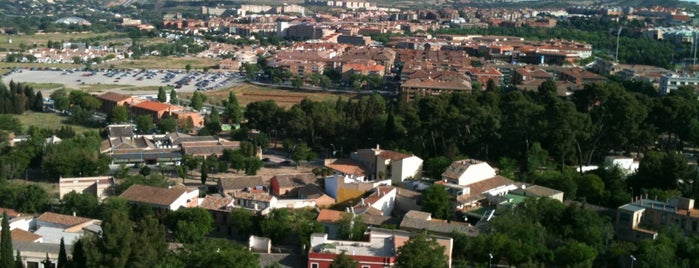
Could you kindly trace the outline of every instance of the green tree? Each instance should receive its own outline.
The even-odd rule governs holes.
[[[270,238],[274,244],[279,244],[283,243],[285,239],[291,231],[291,224],[292,220],[289,211],[286,209],[273,209],[267,216],[267,218],[262,221],[260,225],[261,229],[263,235]]]
[[[336,256],[330,264],[329,268],[355,268],[359,266],[359,263],[353,259],[349,256],[346,255],[344,251],[343,251],[338,255]]]
[[[129,116],[127,108],[123,105],[117,105],[112,111],[109,115],[108,121],[112,123],[123,123],[128,122],[129,118]]]
[[[59,254],[58,259],[57,268],[65,268],[70,266],[69,262],[68,264],[68,259],[63,238],[62,237],[60,241]]]
[[[200,174],[201,183],[206,186],[206,182],[208,177],[208,173],[209,169],[207,164],[205,160],[201,165]]]
[[[45,209],[49,202],[49,198],[46,192],[43,188],[39,186],[34,184],[29,184],[31,185],[26,185],[20,188],[19,194],[17,199],[18,205],[18,209],[23,212],[30,213],[39,213]],[[12,254],[10,251],[10,255]]]
[[[191,99],[191,104],[190,106],[194,109],[198,111],[201,111],[203,106],[204,99],[202,94],[198,92],[194,92],[194,93]]]
[[[180,104],[179,103],[179,101],[176,89],[172,88],[170,92],[170,103],[176,105]]]
[[[183,267],[194,268],[225,267],[248,268],[260,268],[259,257],[251,252],[247,249],[230,241],[219,239],[207,239],[199,243],[185,245],[184,249],[177,255],[183,264]]]
[[[88,193],[79,193],[72,191],[63,196],[62,200],[61,213],[69,215],[75,213],[79,216],[83,217],[94,218],[98,216],[99,202],[96,197],[92,194]]]
[[[127,267],[140,268],[153,267],[160,262],[167,252],[167,245],[165,235],[165,230],[155,217],[149,215],[140,220],[135,226],[135,232],[134,247],[139,249],[137,250],[132,250]]]
[[[136,127],[139,133],[147,133],[151,130],[153,129],[153,121],[151,116],[147,115],[140,115],[136,116]]]
[[[157,98],[159,102],[163,103],[167,102],[167,94],[164,88],[163,87],[159,87],[158,90]]]
[[[597,251],[592,247],[583,243],[577,242],[572,242],[558,248],[555,253],[555,262],[563,267],[594,267],[593,264],[594,261],[597,256]]]
[[[441,267],[448,267],[447,257],[444,252],[445,248],[437,243],[435,239],[429,236],[425,232],[421,232],[411,237],[402,247],[398,248],[396,260],[396,266],[408,268]]]
[[[434,184],[424,192],[422,202],[422,210],[432,213],[433,218],[446,219],[450,219],[454,209],[451,204],[449,195],[447,192],[445,187],[439,184]]]
[[[255,221],[254,216],[251,211],[246,209],[240,208],[236,208],[231,211],[230,216],[230,221],[231,225],[237,227],[235,231],[239,237],[244,238],[249,237],[252,232],[255,225]]]
[[[363,221],[361,215],[356,215],[352,213],[344,213],[342,217],[338,223],[339,236],[341,240],[360,241],[364,240],[364,233],[366,232],[367,226]]]
[[[14,257],[13,255],[11,231],[10,229],[9,220],[6,212],[3,212],[2,219],[2,229],[0,232],[0,267],[7,268],[11,268],[15,266]]]
[[[196,207],[198,208],[183,208],[168,214],[165,220],[166,225],[173,233],[176,240],[185,243],[193,243],[202,241],[206,235],[210,233],[213,227],[213,219],[211,215],[206,209]]]
[[[83,243],[83,239],[79,239],[73,244],[72,251],[72,261],[71,259],[72,268],[84,267],[88,267],[87,257],[84,248]]]
[[[293,76],[292,81],[292,85],[293,87],[298,89],[299,88],[302,86],[303,86],[304,81],[302,77],[298,76]]]
[[[84,244],[84,249],[90,249],[87,252],[88,267],[106,267],[121,268],[126,266],[132,251],[137,249],[133,248],[135,236],[133,229],[133,224],[129,219],[128,215],[119,211],[112,211],[102,223],[102,237],[93,237]]]
[[[68,110],[70,106],[70,99],[68,98],[67,91],[64,89],[60,89],[51,93],[50,97],[54,102],[54,106],[57,110],[62,111]]]
[[[232,90],[229,94],[228,99],[225,104],[225,108],[224,115],[227,121],[231,123],[236,124],[241,122],[243,118],[243,114],[235,93]]]
[[[185,70],[188,72],[190,72],[192,68],[192,65],[190,64],[186,64],[185,66]]]
[[[177,128],[177,119],[170,117],[160,120],[157,124],[157,128],[163,133],[169,133],[176,132]]]

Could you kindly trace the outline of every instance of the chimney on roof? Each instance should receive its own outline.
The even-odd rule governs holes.
[[[76,218],[76,213],[74,210],[72,214],[74,218],[75,216]]]

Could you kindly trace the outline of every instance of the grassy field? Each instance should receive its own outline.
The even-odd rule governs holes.
[[[71,126],[77,133],[81,133],[89,131],[97,131],[97,129],[91,128],[75,125],[69,125],[63,122],[66,118],[59,115],[55,113],[44,113],[30,112],[26,112],[21,115],[15,115],[21,123],[25,129],[31,126],[39,127],[44,128],[57,129],[64,125]]]
[[[193,70],[199,69],[200,70],[206,67],[210,68],[217,66],[219,60],[208,59],[204,58],[184,57],[146,57],[139,59],[125,59],[112,61],[98,65],[94,65],[93,68],[109,68],[113,67],[119,69],[123,68],[132,69],[178,69],[185,70],[185,65],[190,64]]]
[[[22,83],[29,86],[36,90],[46,90],[62,88],[65,86],[63,84],[55,83],[36,83],[31,82],[27,83]]]
[[[215,104],[219,104],[228,98],[229,92],[234,91],[241,106],[245,106],[251,102],[269,100],[275,101],[279,106],[288,108],[300,102],[306,98],[316,101],[335,101],[340,97],[347,99],[356,98],[356,94],[339,93],[317,92],[300,91],[292,90],[279,89],[248,84],[243,84],[226,90],[212,91],[204,92],[207,97],[207,102]],[[191,98],[192,93],[187,93],[180,96],[186,98]]]
[[[46,47],[49,40],[56,41],[62,41],[79,40],[100,37],[107,37],[116,35],[117,33],[112,32],[104,33],[78,32],[72,33],[39,33],[31,35],[0,35],[0,50],[18,50],[21,43],[29,47],[36,45],[40,47]]]

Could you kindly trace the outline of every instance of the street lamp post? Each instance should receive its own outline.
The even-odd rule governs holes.
[[[489,255],[489,266],[487,267],[491,268],[492,267],[492,263],[493,255],[492,253],[487,254]]]
[[[630,255],[631,263],[630,267],[633,268],[634,266],[634,264],[637,259],[632,255]]]

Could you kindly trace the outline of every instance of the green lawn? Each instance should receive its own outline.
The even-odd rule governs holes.
[[[89,131],[99,131],[95,128],[88,128],[83,126],[75,125],[70,125],[63,122],[67,117],[63,117],[55,113],[46,113],[30,112],[26,112],[21,115],[15,115],[21,123],[25,130],[32,126],[44,128],[57,129],[64,125],[71,126],[77,133],[81,133]]]

